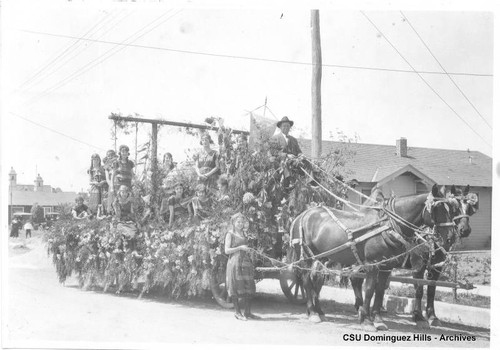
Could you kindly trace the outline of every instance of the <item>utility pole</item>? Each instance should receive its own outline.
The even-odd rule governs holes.
[[[320,42],[320,27],[319,10],[311,10],[311,23],[312,45],[312,123],[312,132],[311,155],[314,158],[318,158],[321,156],[322,136],[321,107],[321,89],[322,67],[321,40]]]

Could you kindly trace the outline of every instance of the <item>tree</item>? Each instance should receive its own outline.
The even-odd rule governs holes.
[[[37,204],[39,203],[34,203],[31,210],[32,217],[33,223],[37,224],[43,222],[44,220],[44,211],[42,207]]]

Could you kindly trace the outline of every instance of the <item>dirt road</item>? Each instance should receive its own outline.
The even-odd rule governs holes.
[[[328,321],[320,324],[312,324],[305,318],[304,307],[291,305],[281,294],[257,294],[254,310],[263,320],[243,322],[235,319],[231,310],[224,310],[211,300],[193,301],[173,301],[163,298],[147,297],[138,301],[135,295],[118,295],[93,291],[83,291],[78,289],[76,281],[71,280],[64,286],[60,285],[40,238],[36,237],[27,242],[24,249],[18,241],[9,241],[10,249],[7,283],[4,289],[7,306],[3,315],[3,347],[66,347],[78,348],[84,346],[104,348],[142,348],[154,346],[161,343],[208,344],[240,344],[297,345],[386,346],[390,345],[420,347],[489,347],[489,330],[450,324],[424,332],[431,336],[431,340],[416,340],[413,335],[418,333],[408,316],[388,315],[386,319],[391,332],[364,333],[357,323],[352,305],[324,303]],[[405,336],[411,340],[391,342],[390,338],[376,340],[364,338],[368,336]],[[457,337],[474,336],[476,341],[454,340],[440,340],[442,335]],[[361,337],[360,341],[343,339],[350,336]]]

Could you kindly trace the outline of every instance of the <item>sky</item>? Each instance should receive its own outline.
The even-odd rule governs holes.
[[[108,115],[114,113],[197,123],[212,115],[223,118],[227,126],[249,130],[248,111],[262,106],[267,97],[267,117],[279,119],[286,115],[296,123],[290,134],[310,138],[311,122],[311,38],[309,9],[296,7],[224,8],[190,6],[171,8],[166,5],[108,3],[104,5],[63,1],[39,2],[4,2],[1,9],[2,61],[2,176],[6,178],[12,166],[17,171],[19,183],[32,184],[38,172],[46,183],[70,192],[89,189],[87,171],[93,152],[104,156],[106,150],[114,147]],[[401,137],[407,137],[408,146],[479,151],[492,157],[493,95],[493,13],[486,11],[446,11],[352,10],[321,8],[320,15],[322,58],[322,123],[324,141],[340,132],[362,143],[392,145]],[[159,154],[170,151],[178,162],[184,159],[186,150],[199,147],[198,140],[179,132],[177,127],[161,127],[159,137]],[[119,133],[117,143],[134,147],[135,137]],[[138,143],[142,145],[149,137],[149,126],[139,130]]]

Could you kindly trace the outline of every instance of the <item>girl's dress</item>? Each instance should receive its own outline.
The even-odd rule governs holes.
[[[116,173],[115,184],[114,184],[116,192],[121,185],[126,185],[130,190],[132,187],[132,181],[134,164],[131,160],[127,159],[128,160],[121,160],[119,159],[114,162],[113,166]]]
[[[217,166],[218,153],[214,150],[211,150],[207,153],[203,150],[198,156],[198,168],[201,174],[206,174]],[[204,183],[208,187],[215,189],[217,186],[217,182],[219,175],[218,171],[211,175],[207,179],[201,180],[200,178],[200,183]]]
[[[94,213],[96,213],[99,205],[103,203],[103,199],[107,191],[107,183],[105,182],[106,178],[105,171],[104,167],[100,166],[100,167],[93,168],[89,171],[90,177],[90,181],[95,183],[91,185],[90,191],[89,202],[89,209]]]
[[[231,255],[227,264],[226,273],[226,284],[229,296],[254,295],[256,290],[254,276],[254,267],[249,252],[240,250]],[[233,233],[229,233],[226,237],[226,239],[231,239],[230,247],[232,248],[249,244],[246,238],[237,235]]]

